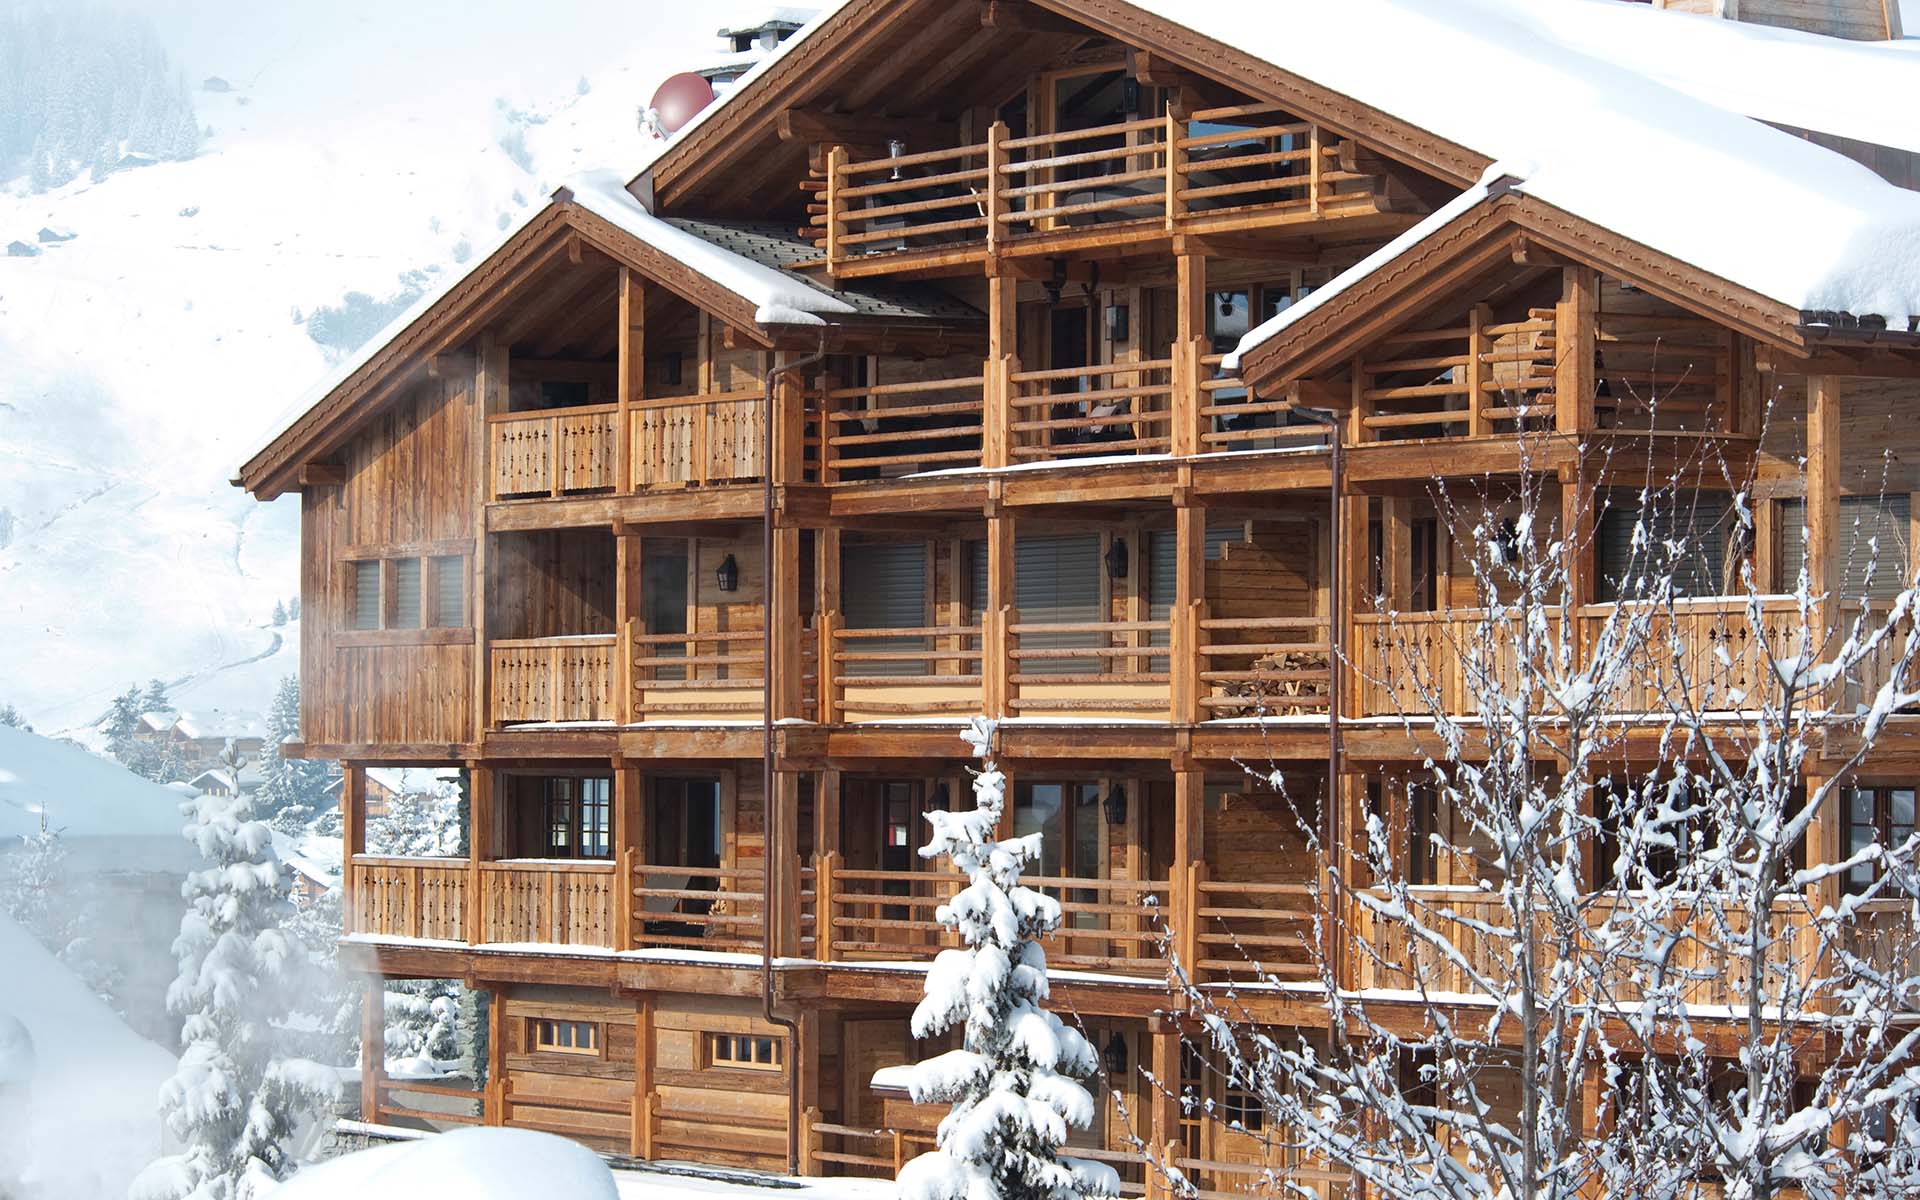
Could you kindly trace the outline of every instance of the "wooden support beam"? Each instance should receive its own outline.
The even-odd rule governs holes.
[[[613,673],[613,683],[617,693],[613,705],[614,720],[621,725],[631,724],[639,719],[634,700],[637,693],[634,673],[635,639],[643,603],[643,540],[638,534],[621,529],[615,535],[616,559],[615,619],[617,661]]]
[[[1342,633],[1340,645],[1355,646],[1355,616],[1365,610],[1369,581],[1370,497],[1358,494],[1341,497],[1340,544],[1334,551],[1342,556],[1341,594],[1334,598],[1333,620],[1340,622]],[[1337,658],[1330,667],[1345,674],[1342,691],[1344,716],[1361,716],[1362,688],[1358,673],[1342,658]]]
[[[774,777],[774,794],[768,798],[767,830],[769,835],[768,857],[764,868],[774,873],[774,912],[765,916],[766,933],[772,953],[778,957],[797,957],[800,951],[801,879],[802,861],[798,853],[799,773],[791,771],[777,771]],[[798,1069],[798,1064],[790,1060],[790,1069]]]
[[[631,412],[633,405],[645,398],[645,286],[642,277],[625,265],[618,270],[617,371],[617,400],[619,411],[615,429],[616,443],[615,492],[622,494],[630,492],[633,486]]]
[[[987,715],[997,717],[1009,714],[1012,686],[1010,679],[1012,639],[1009,628],[1016,620],[1014,585],[1015,536],[1013,518],[995,514],[987,520],[987,545],[988,569],[986,611],[983,615],[982,665],[983,707]]]
[[[380,1123],[379,1095],[384,1075],[385,1025],[384,1006],[384,979],[378,976],[370,976],[364,985],[361,1035],[360,1120],[372,1124]]]
[[[1555,343],[1556,349],[1555,388],[1557,430],[1563,434],[1579,434],[1594,428],[1594,401],[1596,389],[1596,352],[1597,273],[1590,267],[1573,266],[1562,268],[1562,293],[1556,309]],[[1469,398],[1478,404],[1479,396]]]
[[[488,1054],[487,1075],[482,1103],[482,1123],[491,1126],[504,1126],[506,1117],[507,1072],[506,1063],[508,1034],[505,990],[492,987],[489,991],[488,1020]]]
[[[490,540],[486,527],[486,501],[492,494],[491,429],[487,417],[508,411],[509,347],[484,330],[479,337],[476,358],[472,428],[473,464],[472,468],[473,548],[469,585],[470,619],[475,632],[472,666],[472,711],[470,736],[477,744],[491,724],[490,663],[488,641],[491,632],[490,611]]]
[[[789,108],[779,114],[777,120],[778,135],[782,141],[815,144],[867,146],[885,146],[889,140],[904,140],[914,153],[949,147],[957,143],[958,125],[934,119],[871,115],[860,113],[835,113],[817,109]]]
[[[1092,31],[1068,18],[1024,0],[981,0],[980,7],[981,26],[1005,33],[1055,37],[1093,37]]]
[[[341,464],[329,462],[310,462],[300,467],[296,478],[300,487],[331,487],[343,485],[347,478],[346,468]]]
[[[463,915],[465,940],[471,945],[484,941],[484,875],[482,864],[493,859],[498,854],[495,838],[498,811],[494,772],[477,760],[467,763],[468,809],[468,869],[466,907]]]
[[[1175,259],[1176,295],[1176,332],[1172,351],[1171,450],[1176,457],[1200,453],[1203,399],[1201,359],[1206,352],[1207,260],[1201,255],[1183,254]]]
[[[838,644],[835,635],[842,620],[840,612],[842,530],[837,526],[820,528],[815,534],[815,617],[818,628],[817,652],[819,721],[823,724],[838,723],[844,691],[836,681],[838,672],[833,658]]]
[[[1382,524],[1380,581],[1389,609],[1396,612],[1408,611],[1413,591],[1412,534],[1412,497],[1402,494],[1383,497],[1381,502]]]
[[[641,832],[645,823],[640,772],[626,760],[617,758],[614,763],[613,831],[618,860],[616,879],[619,893],[616,897],[613,938],[615,950],[634,950],[634,889],[637,883],[632,870],[639,853]]]
[[[353,859],[366,851],[366,813],[364,769],[354,764],[342,763],[341,799],[343,854],[342,887],[342,933],[355,933],[359,923],[355,918],[355,908],[358,898],[358,884]]]
[[[1201,705],[1202,637],[1201,620],[1205,614],[1206,508],[1188,505],[1175,508],[1176,534],[1176,594],[1169,639],[1171,650],[1169,659],[1172,718],[1176,723],[1190,724],[1205,719]]]
[[[654,1016],[655,1006],[653,993],[647,992],[640,997],[636,1006],[636,1058],[631,1117],[630,1152],[634,1158],[648,1160],[654,1157],[654,1113],[655,1095],[654,1079],[657,1042]]]
[[[803,657],[801,645],[804,632],[800,610],[800,529],[793,527],[780,527],[773,531],[773,561],[768,572],[768,594],[767,619],[772,623],[774,671],[773,717],[777,720],[807,717],[803,710]]]
[[[989,338],[984,395],[982,465],[991,468],[1007,466],[1011,460],[1011,376],[1019,370],[1017,280],[1006,273],[994,273],[988,277],[989,317]]]

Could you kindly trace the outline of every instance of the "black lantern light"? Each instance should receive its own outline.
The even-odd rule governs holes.
[[[1128,796],[1123,786],[1115,783],[1109,790],[1103,802],[1104,812],[1108,823],[1112,825],[1124,825],[1128,815]]]
[[[1130,311],[1128,305],[1115,303],[1107,305],[1104,312],[1104,321],[1107,340],[1113,343],[1125,343],[1130,335]]]
[[[731,593],[737,590],[739,579],[739,567],[733,554],[728,554],[716,569],[716,580],[719,590],[724,593]]]
[[[1117,581],[1127,579],[1129,568],[1129,552],[1124,538],[1114,537],[1104,557],[1105,565],[1110,579]]]
[[[1128,1068],[1128,1050],[1125,1038],[1117,1030],[1111,1037],[1103,1052],[1103,1059],[1107,1073],[1111,1076],[1126,1075]]]
[[[950,805],[950,795],[947,783],[943,781],[936,785],[931,795],[929,802],[931,809],[941,811],[949,809]]]

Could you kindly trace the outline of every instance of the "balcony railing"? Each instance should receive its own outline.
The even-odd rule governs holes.
[[[710,951],[748,952],[760,950],[764,936],[764,874],[760,868],[636,864],[629,866],[634,895],[632,943],[636,948],[695,948]]]
[[[1350,212],[1379,211],[1364,177],[1339,170],[1340,144],[1313,123],[1292,120],[1271,105],[1251,104],[1197,111],[1186,124],[1171,115],[1082,129],[1012,138],[1003,123],[992,126],[986,143],[855,162],[836,150],[815,190],[825,193],[817,239],[834,273],[861,273],[866,258],[920,258],[943,264],[976,261],[993,251],[1040,250],[1075,239],[1110,244],[1141,238],[1307,222]]]
[[[980,626],[931,627],[875,630],[847,629],[834,625],[831,629],[835,721],[856,721],[899,717],[973,714],[982,709]]]
[[[1199,703],[1207,716],[1221,718],[1325,713],[1330,696],[1331,654],[1325,618],[1203,618],[1198,621],[1201,695]]]
[[[1019,372],[1012,374],[1010,458],[1017,462],[1124,454],[1143,455],[1168,453],[1172,447],[1173,395],[1171,359]]]
[[[491,446],[492,495],[494,499],[549,497],[614,490],[617,482],[616,441],[618,406],[600,405],[526,413],[497,414],[488,418]]]
[[[869,386],[828,389],[816,397],[817,410],[823,414],[827,432],[821,460],[825,483],[886,478],[928,471],[981,466],[982,457],[984,375],[959,378],[910,381]]]
[[[631,406],[633,488],[643,490],[759,480],[764,474],[764,396],[755,389],[677,399],[645,400]]]
[[[480,863],[482,941],[488,943],[573,945],[609,948],[615,946],[615,892],[618,885],[616,867],[612,861],[537,861],[497,861]]]
[[[1168,718],[1171,706],[1169,665],[1165,648],[1171,631],[1169,621],[1120,621],[1046,624],[1020,622],[1017,612],[1008,627],[1009,706],[1016,714],[1069,713],[1086,716],[1115,715]]]
[[[615,720],[617,636],[610,634],[493,641],[489,647],[492,722],[497,725],[527,722],[603,722]]]
[[[351,864],[354,884],[351,909],[346,920],[346,928],[357,933],[461,942],[467,940],[468,864],[465,859],[418,858],[354,855]]]

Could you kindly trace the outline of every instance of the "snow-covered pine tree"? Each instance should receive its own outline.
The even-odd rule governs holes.
[[[40,831],[20,838],[20,844],[0,858],[0,907],[11,920],[52,950],[57,950],[67,941],[68,927],[61,911],[59,895],[68,853],[58,831],[49,827],[43,812]]]
[[[130,684],[127,690],[115,697],[103,727],[110,752],[123,759],[125,749],[132,739],[142,713],[139,687]]]
[[[149,683],[140,701],[142,712],[172,713],[173,707],[167,683],[155,677]]]
[[[299,738],[300,690],[297,677],[289,675],[280,682],[266,718],[267,734],[260,761],[261,783],[256,804],[259,814],[279,831],[290,834],[302,833],[327,802],[326,791],[328,768],[323,762],[284,758],[278,750],[284,742]]]
[[[0,726],[15,728],[31,733],[32,729],[16,706],[10,703],[0,704]]]
[[[267,826],[253,819],[251,797],[199,795],[183,803],[186,836],[210,865],[189,875],[182,889],[187,906],[174,947],[181,969],[167,996],[169,1010],[185,1019],[177,1073],[161,1089],[161,1112],[182,1150],[153,1162],[134,1182],[131,1200],[240,1200],[247,1175],[283,1178],[293,1166],[287,1144],[302,1116],[324,1113],[339,1088],[335,1073],[309,1060],[282,1057],[274,1031],[307,991],[310,965],[304,950],[285,929],[290,907]],[[239,759],[230,746],[224,762],[237,779]]]
[[[389,798],[386,813],[369,822],[368,843],[372,852],[403,857],[457,857],[463,854],[465,832],[460,819],[461,798],[450,788],[437,786],[427,791],[406,791]]]
[[[286,928],[306,950],[314,972],[314,980],[297,1011],[309,1020],[296,1022],[286,1038],[289,1048],[308,1058],[333,1066],[351,1066],[357,1056],[361,1009],[360,992],[337,967],[337,946],[343,930],[341,887],[336,883],[311,904],[298,909]]]
[[[920,852],[925,858],[949,857],[970,883],[937,911],[939,923],[959,933],[966,947],[943,950],[929,970],[924,998],[911,1017],[916,1038],[936,1036],[964,1021],[964,1046],[916,1065],[908,1085],[915,1103],[948,1102],[953,1106],[938,1128],[936,1149],[911,1161],[899,1174],[899,1191],[904,1200],[1079,1200],[1117,1195],[1119,1179],[1109,1166],[1059,1156],[1070,1126],[1085,1128],[1094,1114],[1092,1098],[1078,1081],[1095,1073],[1098,1059],[1084,1038],[1042,1007],[1049,994],[1045,955],[1038,942],[1061,923],[1059,902],[1020,885],[1021,871],[1040,857],[1041,834],[1003,840],[995,837],[1006,802],[1005,781],[992,756],[994,722],[976,717],[963,735],[984,763],[974,780],[975,808],[962,812],[928,812],[934,836]]]

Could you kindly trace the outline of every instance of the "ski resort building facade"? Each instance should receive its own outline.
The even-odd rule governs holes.
[[[581,178],[347,364],[238,478],[259,499],[299,493],[303,519],[301,754],[344,766],[346,961],[367,977],[367,1028],[377,1039],[384,979],[453,978],[490,993],[490,1066],[473,1120],[561,1132],[618,1155],[829,1172],[886,1172],[928,1144],[937,1114],[914,1107],[885,1070],[936,1052],[907,1027],[956,877],[919,857],[927,811],[969,798],[964,721],[994,715],[1016,832],[1045,834],[1044,887],[1068,913],[1049,950],[1055,1006],[1085,1021],[1117,1091],[1075,1143],[1151,1191],[1132,1133],[1220,1192],[1272,1168],[1335,1184],[1332,1164],[1273,1161],[1237,1131],[1262,1119],[1243,1094],[1183,1065],[1212,1108],[1187,1112],[1138,1077],[1183,1078],[1182,1013],[1169,995],[1163,934],[1203,987],[1264,969],[1299,986],[1240,992],[1251,1020],[1322,1030],[1309,885],[1326,864],[1303,838],[1297,808],[1337,847],[1362,838],[1374,802],[1409,871],[1473,904],[1476,881],[1421,855],[1436,812],[1383,785],[1433,749],[1407,733],[1392,660],[1410,635],[1436,645],[1471,615],[1470,538],[1435,510],[1434,487],[1531,474],[1547,507],[1593,546],[1572,577],[1574,619],[1601,622],[1620,528],[1608,525],[1606,489],[1710,459],[1755,474],[1759,536],[1702,562],[1688,636],[1711,657],[1743,598],[1713,599],[1742,562],[1771,590],[1842,576],[1864,523],[1909,543],[1920,479],[1920,333],[1920,213],[1912,151],[1874,128],[1872,102],[1794,116],[1747,106],[1732,83],[1754,30],[1619,7],[1577,30],[1490,0],[1432,7],[1402,27],[1370,28],[1365,4],[1288,8],[1193,0],[849,0],[787,40],[634,175]],[[463,859],[384,858],[366,844],[368,771],[385,767],[464,768],[472,822]],[[1903,729],[1866,764],[1864,826],[1912,829],[1920,750]],[[442,1123],[436,1086],[383,1077],[374,1054],[361,1086],[367,1120]],[[1621,66],[1653,22],[1720,39],[1698,68]],[[1855,43],[1780,34],[1811,76],[1895,71]],[[1391,998],[1406,982],[1387,956],[1336,956],[1342,986]],[[1861,831],[1837,817],[1816,827],[1808,855],[1833,862]],[[1285,774],[1287,800],[1252,782],[1244,764]]]

